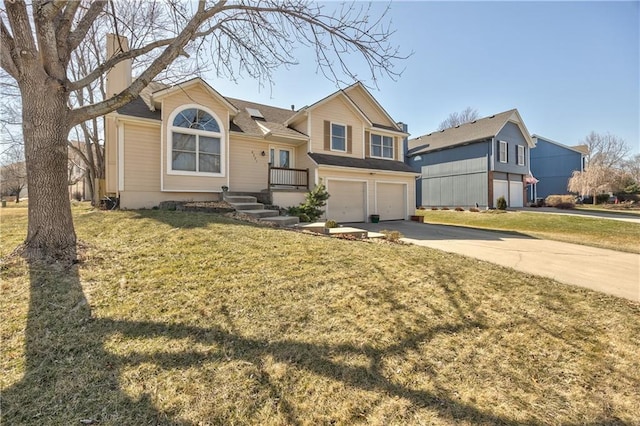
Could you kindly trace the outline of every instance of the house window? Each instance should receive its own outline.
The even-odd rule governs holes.
[[[222,134],[219,123],[210,113],[198,108],[188,108],[178,112],[171,123],[170,132],[171,137],[170,144],[171,159],[170,166],[172,171],[191,173],[221,174],[222,170]]]
[[[331,150],[336,151],[341,151],[346,152],[346,126],[338,124],[332,123],[331,126]]]
[[[393,138],[389,136],[384,136],[375,134],[371,134],[371,153],[372,157],[376,157],[394,159],[393,146]]]
[[[499,141],[499,162],[503,163],[507,163],[507,156],[508,152],[507,147],[507,142],[505,141]]]
[[[521,145],[518,145],[517,150],[517,164],[520,165],[525,165],[525,147]]]

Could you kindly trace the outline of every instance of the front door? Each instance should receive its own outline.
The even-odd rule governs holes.
[[[270,162],[272,167],[292,168],[292,152],[290,148],[270,147]]]

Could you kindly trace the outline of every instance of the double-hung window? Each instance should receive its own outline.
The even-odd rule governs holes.
[[[371,134],[371,156],[376,157],[392,159],[394,158],[393,147],[393,138],[389,136],[384,136],[376,134]]]
[[[171,139],[170,143],[171,151],[171,171],[191,173],[222,174],[222,143],[223,137],[220,126],[214,117],[206,111],[196,108],[187,108],[177,113],[174,118],[169,132]]]
[[[521,145],[518,145],[517,150],[517,164],[520,165],[525,165],[525,147]]]
[[[338,151],[347,152],[347,137],[346,126],[338,124],[332,123],[331,126],[331,151]]]
[[[498,158],[499,162],[503,163],[507,163],[508,162],[507,157],[508,154],[507,143],[506,141],[499,141],[499,156]]]

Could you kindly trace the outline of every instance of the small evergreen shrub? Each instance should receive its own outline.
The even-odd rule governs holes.
[[[502,210],[506,210],[507,206],[507,202],[504,196],[500,196],[497,200],[497,209]]]
[[[596,196],[596,204],[602,204],[607,203],[610,197],[609,194],[599,194],[597,195]]]
[[[320,208],[325,206],[330,194],[327,192],[324,184],[321,181],[316,187],[305,195],[305,201],[298,206],[293,206],[288,209],[288,214],[292,216],[298,216],[301,222],[314,222],[325,212]]]

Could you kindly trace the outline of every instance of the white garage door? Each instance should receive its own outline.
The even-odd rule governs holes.
[[[504,180],[493,180],[493,206],[497,208],[497,201],[499,197],[503,196],[508,203],[509,198],[508,194],[509,186],[509,182]]]
[[[327,180],[327,190],[331,197],[327,200],[326,213],[326,219],[334,220],[337,222],[365,222],[365,202],[366,204],[365,191],[365,182],[349,181]]]
[[[522,182],[514,182],[509,182],[510,190],[510,200],[509,207],[523,207],[523,186]]]
[[[384,183],[376,183],[376,196],[377,212],[380,216],[380,220],[402,220],[406,218],[406,184]]]

